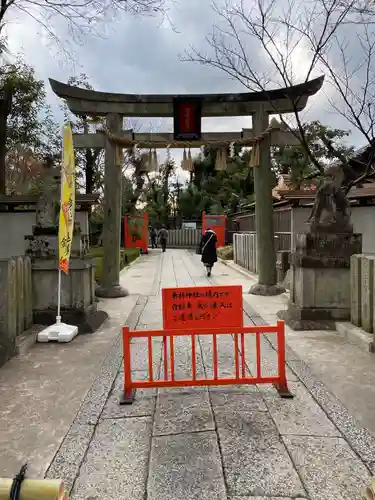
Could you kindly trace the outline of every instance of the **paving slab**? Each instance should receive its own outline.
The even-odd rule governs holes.
[[[228,500],[304,500],[303,497],[298,497],[300,498],[293,499],[289,497],[275,497],[255,496],[230,496],[229,495]]]
[[[117,373],[121,365],[122,359],[122,340],[119,335],[114,345],[111,349],[105,361],[101,367],[99,373],[90,389],[86,395],[82,404],[74,421],[81,424],[90,424],[95,425],[102,411],[112,386]]]
[[[43,477],[48,469],[79,411],[82,425],[89,424],[91,418],[98,414],[105,403],[106,395],[98,386],[90,390],[107,357],[115,344],[117,349],[120,329],[136,304],[137,295],[119,299],[115,308],[110,300],[100,300],[98,307],[109,312],[110,317],[94,334],[77,336],[70,344],[53,343],[37,344],[25,356],[13,358],[0,369],[0,477],[12,477],[26,461],[29,465],[28,472],[29,477]],[[118,359],[115,355],[113,361],[107,364],[103,371],[110,388],[119,366]],[[85,414],[80,411],[84,399],[88,400],[92,397],[93,404],[90,408],[86,407]]]
[[[94,383],[86,394],[80,410],[48,472],[48,476],[62,475],[69,487],[73,486],[73,499],[129,499],[136,500],[177,499],[253,500],[301,498],[332,498],[336,490],[335,499],[358,498],[359,484],[368,483],[370,471],[374,471],[374,441],[369,432],[362,430],[342,405],[309,370],[292,348],[287,347],[288,377],[294,400],[282,400],[271,385],[248,385],[225,387],[172,388],[139,390],[132,406],[118,406],[118,398],[123,382],[123,371],[120,329],[121,309],[127,299],[108,301],[110,332],[114,335],[109,360],[103,348],[101,362],[93,367],[88,363],[91,352],[87,343],[88,357],[79,358],[85,373],[91,370]],[[199,257],[192,252],[167,249],[165,254],[153,252],[141,259],[119,279],[123,285],[141,294],[132,328],[143,329],[160,328],[162,321],[160,287],[243,284],[244,298],[250,285],[247,279],[217,264],[213,279],[206,279]],[[253,298],[246,310],[245,324],[262,324],[276,321],[275,310],[280,298]],[[175,338],[175,379],[191,376],[191,339]],[[199,336],[196,348],[197,377],[212,376],[212,342],[207,336]],[[218,357],[221,376],[234,376],[234,347],[233,336],[218,337]],[[132,338],[133,378],[141,380],[147,376],[148,358],[146,340]],[[262,374],[276,373],[275,335],[261,337]],[[156,338],[153,342],[154,360],[154,377],[163,377],[162,340]],[[254,337],[246,337],[247,373],[256,373]],[[48,396],[51,382],[45,377],[41,388],[39,379],[33,378],[29,389]],[[333,340],[321,335],[310,339],[309,349],[313,342],[334,346]],[[60,429],[44,425],[43,433],[58,433]],[[39,421],[35,422],[30,418],[30,428],[40,432]],[[44,467],[48,467],[48,456],[56,450],[52,446],[47,451]],[[106,336],[101,336],[101,348],[106,346]],[[22,446],[23,432],[17,445]],[[61,431],[67,428],[64,420]]]
[[[296,332],[286,327],[287,345],[294,350],[294,360],[301,360],[308,364],[318,380],[323,382],[327,387],[343,404],[358,421],[375,435],[375,373],[374,354],[362,351],[360,348],[349,343],[336,332],[320,331]],[[268,314],[277,312],[286,308],[285,300],[281,297],[270,298],[244,294],[244,300],[255,310],[264,317]],[[252,285],[255,281],[249,277],[246,281],[246,287]],[[287,350],[287,359],[291,359],[289,355]]]
[[[80,500],[97,499],[104,500],[144,500],[146,491],[146,484],[148,472],[148,463],[152,425],[152,420],[148,417],[140,418],[102,420],[97,427],[86,457],[74,486],[71,500]]]
[[[216,432],[197,433],[158,437],[153,438],[151,453],[150,467],[147,490],[147,500],[227,500],[226,492]]]
[[[243,392],[235,391],[226,391],[225,389],[221,391],[212,391],[210,395],[212,406],[215,412],[219,412],[225,409],[226,411],[233,412],[263,411],[267,412],[268,410],[261,394],[257,390]]]
[[[279,496],[294,497],[305,496],[305,491],[278,431],[269,414],[265,412],[250,411],[246,412],[239,412],[227,410],[215,413],[225,475],[228,488],[228,494],[234,496]]]
[[[91,441],[94,433],[95,427],[89,424],[73,424],[69,430],[56,456],[46,474],[46,478],[54,479],[58,478],[64,481],[65,489],[70,492],[73,486],[81,465]]]
[[[296,372],[314,398],[326,413],[340,431],[350,445],[366,464],[374,461],[375,439],[374,435],[367,429],[362,426],[348,411],[338,398],[330,392],[322,382],[317,380],[314,375],[306,364],[301,360],[288,363]]]
[[[371,478],[368,470],[345,441],[341,438],[294,436],[284,436],[283,439],[304,484],[311,500],[351,500],[361,498],[361,490],[369,484]]]
[[[153,435],[156,436],[214,430],[215,428],[212,411],[209,403],[208,390],[182,394],[182,393],[159,394],[157,401],[154,424]]]
[[[265,392],[263,396],[269,411],[281,435],[287,434],[311,436],[341,436],[341,434],[307,390],[301,383],[290,383],[289,388],[294,395],[294,399],[282,399],[277,393]]]
[[[120,405],[119,403],[120,397],[123,391],[124,379],[123,372],[119,372],[116,379],[113,387],[101,414],[101,419],[109,419],[120,418],[153,416],[155,410],[156,398],[157,393],[156,389],[137,389],[134,402],[130,405]],[[148,375],[146,372],[136,372],[134,375],[138,381],[147,379]]]
[[[240,385],[220,386],[210,386],[209,388],[209,392],[212,393],[219,393],[226,394],[237,393],[241,394],[254,393],[262,394],[261,393],[257,386],[253,384],[238,384]]]
[[[148,349],[148,342],[146,338],[137,338],[132,341],[130,345],[131,367],[132,371],[145,371],[148,367],[148,359],[149,354]],[[158,375],[159,371],[161,355],[161,340],[157,339],[153,339],[152,346],[152,352],[153,368],[154,378]]]

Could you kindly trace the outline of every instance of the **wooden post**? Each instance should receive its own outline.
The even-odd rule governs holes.
[[[122,202],[122,171],[116,146],[115,146],[106,138],[105,151],[105,168],[104,191],[104,208],[103,241],[104,253],[102,267],[102,280],[101,285],[95,292],[98,297],[111,298],[125,297],[128,293],[127,290],[120,286],[119,280],[120,266],[121,222]],[[111,113],[107,115],[107,127],[109,131],[115,134],[119,134],[122,129],[122,116],[115,113]]]
[[[276,295],[285,292],[285,288],[277,284],[276,255],[274,243],[273,212],[271,177],[270,142],[270,137],[268,134],[260,143],[259,148],[259,157],[260,165],[254,168],[255,206],[255,215],[257,243],[258,273],[258,283],[250,288],[250,293],[256,295]],[[260,135],[269,125],[269,116],[268,112],[264,110],[262,104],[260,104],[257,112],[252,115],[254,135]]]

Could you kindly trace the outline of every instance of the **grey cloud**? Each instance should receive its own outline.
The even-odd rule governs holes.
[[[178,32],[174,32],[168,22],[159,27],[157,20],[150,18],[140,18],[124,15],[107,25],[106,38],[89,37],[84,45],[75,47],[78,63],[75,69],[65,63],[61,65],[48,49],[44,48],[30,20],[24,23],[22,29],[18,29],[12,48],[23,46],[27,61],[35,66],[40,77],[46,80],[51,77],[65,81],[70,75],[86,72],[97,90],[130,93],[204,93],[245,91],[240,84],[232,80],[219,70],[190,63],[179,61],[178,55],[191,45],[203,50],[207,47],[205,38],[211,30],[214,20],[210,0],[176,0],[170,11],[170,19]],[[340,117],[327,114],[328,106],[323,94],[312,101],[306,118],[317,119],[341,128],[348,128],[348,124]],[[251,126],[251,120],[246,118],[225,118],[221,119],[204,119],[203,131],[218,130],[229,131]],[[153,123],[162,124],[163,130],[172,130],[172,120],[153,120]],[[47,84],[49,99],[61,120],[58,110],[59,102],[49,90]],[[255,48],[250,45],[249,50],[258,66],[261,62]],[[68,36],[63,25],[57,26],[62,39]],[[149,121],[145,119],[143,128],[149,128]]]

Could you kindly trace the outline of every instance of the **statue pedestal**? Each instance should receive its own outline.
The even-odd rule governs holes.
[[[46,227],[42,228],[37,226],[33,226],[33,234],[25,236],[25,239],[27,243],[26,254],[33,258],[44,258],[53,259],[58,258],[58,254],[59,250],[58,245],[58,227]],[[75,224],[75,228],[72,240],[71,255],[73,257],[82,257],[87,250],[82,243],[81,234],[79,224]]]
[[[68,275],[62,274],[61,299],[61,314],[63,323],[78,326],[79,333],[93,333],[109,317],[106,312],[97,310],[97,303],[95,297],[95,267],[92,259],[85,259],[71,258]],[[33,319],[35,324],[50,325],[55,324],[57,311],[58,284],[57,259],[34,259],[32,263],[33,309]]]
[[[335,329],[335,321],[346,321],[350,319],[350,261],[351,255],[361,253],[362,247],[362,234],[342,233],[317,232],[297,235],[296,251],[290,255],[290,299],[287,311],[278,311],[278,316],[282,319],[294,330],[314,330]]]

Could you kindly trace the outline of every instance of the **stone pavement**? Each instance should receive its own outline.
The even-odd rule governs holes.
[[[13,358],[0,369],[0,477],[12,477],[25,461],[29,462],[28,474],[34,477],[43,477],[60,446],[62,440],[69,430],[87,392],[92,385],[108,352],[117,338],[121,327],[124,323],[134,307],[137,297],[133,296],[125,299],[101,301],[100,306],[109,313],[110,317],[94,335],[80,335],[70,344],[37,344],[24,356]],[[115,366],[114,376],[119,367]]]
[[[360,499],[360,490],[369,480],[375,454],[375,440],[371,434],[359,428],[343,407],[308,370],[307,366],[289,349],[287,353],[290,365],[288,376],[295,399],[282,401],[272,387],[253,387],[171,389],[138,391],[136,401],[130,406],[118,406],[118,400],[123,382],[123,367],[119,365],[119,371],[107,399],[102,396],[101,387],[108,387],[108,371],[104,365],[48,472],[48,476],[63,476],[72,490],[72,499],[172,500],[176,499],[239,500],[254,497],[269,497],[325,499]],[[160,291],[163,287],[217,284],[244,284],[244,277],[219,264],[212,279],[206,279],[198,256],[186,251],[170,250],[163,255],[156,251],[144,257],[123,276],[124,282],[133,293],[139,294],[135,312],[137,329],[159,328],[162,324]],[[181,338],[175,341],[176,378],[187,375],[191,362],[190,341]],[[142,338],[132,344],[134,378],[141,379],[146,376],[146,346]],[[233,340],[223,338],[219,342],[219,364],[222,374],[233,373]],[[209,376],[212,372],[210,343],[201,336],[196,360],[198,371]],[[273,348],[273,338],[261,342],[264,373],[274,373],[276,366],[276,354]],[[163,375],[160,341],[154,341],[154,347],[154,375]],[[245,302],[245,319],[248,324],[260,323],[263,319]],[[246,348],[250,371],[254,366],[254,347],[249,337]],[[122,354],[120,345],[116,356]]]
[[[74,499],[175,500],[237,500],[270,498],[357,499],[375,469],[375,437],[358,424],[343,405],[310,368],[290,346],[287,350],[287,373],[290,387],[295,396],[293,400],[281,400],[272,387],[246,387],[140,390],[132,406],[118,406],[118,400],[123,382],[122,349],[120,336],[112,332],[103,347],[101,368],[95,349],[98,341],[105,338],[105,332],[77,339],[68,347],[46,345],[59,360],[61,350],[69,349],[72,357],[76,347],[85,338],[85,350],[93,349],[95,354],[91,374],[97,375],[90,389],[83,396],[83,387],[88,385],[86,358],[77,357],[78,366],[71,367],[67,355],[64,359],[70,378],[70,393],[60,379],[62,394],[54,410],[50,400],[58,375],[46,380],[38,367],[39,381],[35,375],[31,387],[25,376],[17,378],[19,390],[30,396],[36,391],[39,397],[28,402],[37,415],[36,402],[43,403],[53,414],[45,428],[40,421],[34,423],[45,441],[51,432],[50,445],[45,455],[45,464],[51,463],[51,452],[54,446],[57,452],[47,472],[47,477],[63,477]],[[130,289],[132,296],[102,304],[112,309],[112,329],[118,326],[130,304],[134,306],[126,321],[133,329],[159,328],[162,324],[160,291],[163,287],[229,284],[242,284],[244,291],[244,317],[247,324],[274,322],[275,307],[281,299],[248,296],[247,292],[252,279],[218,263],[210,280],[206,278],[198,256],[188,251],[168,250],[165,254],[155,251],[144,257],[122,275],[122,284]],[[14,463],[30,456],[30,446],[22,452],[22,441],[33,442],[39,451],[30,457],[40,460],[43,451],[35,434],[28,440],[27,417],[21,413],[29,408],[26,400],[15,414],[12,404],[7,404],[5,415],[1,398],[0,443],[0,471],[16,472],[4,463],[6,451],[10,452]],[[191,364],[190,340],[179,338],[175,345],[176,378],[187,375]],[[146,377],[146,346],[142,338],[132,343],[134,379]],[[200,374],[210,376],[212,371],[210,342],[201,336],[197,350],[197,367]],[[223,337],[219,343],[220,374],[233,373],[233,340]],[[274,340],[270,334],[261,344],[263,373],[273,374],[276,370]],[[154,376],[163,375],[160,341],[154,341]],[[342,349],[353,357],[362,352],[356,347],[334,343],[331,338],[330,348],[335,355]],[[63,397],[69,408],[69,394],[78,391],[84,401],[78,410],[75,397],[73,407],[79,413],[63,408]],[[254,369],[254,341],[249,337],[246,341],[247,363],[250,370]],[[9,443],[5,441],[8,412],[14,420]],[[373,377],[375,368],[366,358],[366,372]],[[323,347],[314,352],[311,339],[309,350],[323,356],[328,357]],[[5,403],[19,404],[16,392],[13,401],[6,392]],[[56,416],[60,409],[65,416],[60,425]],[[29,352],[32,360],[40,350],[39,346]],[[350,372],[341,378],[344,385],[351,376]],[[22,371],[22,361],[14,360],[15,366]],[[337,373],[335,364],[331,364],[331,373]],[[73,424],[67,429],[68,414]],[[20,424],[16,433],[17,412]],[[57,451],[58,438],[62,444]],[[49,418],[46,410],[42,417]]]

